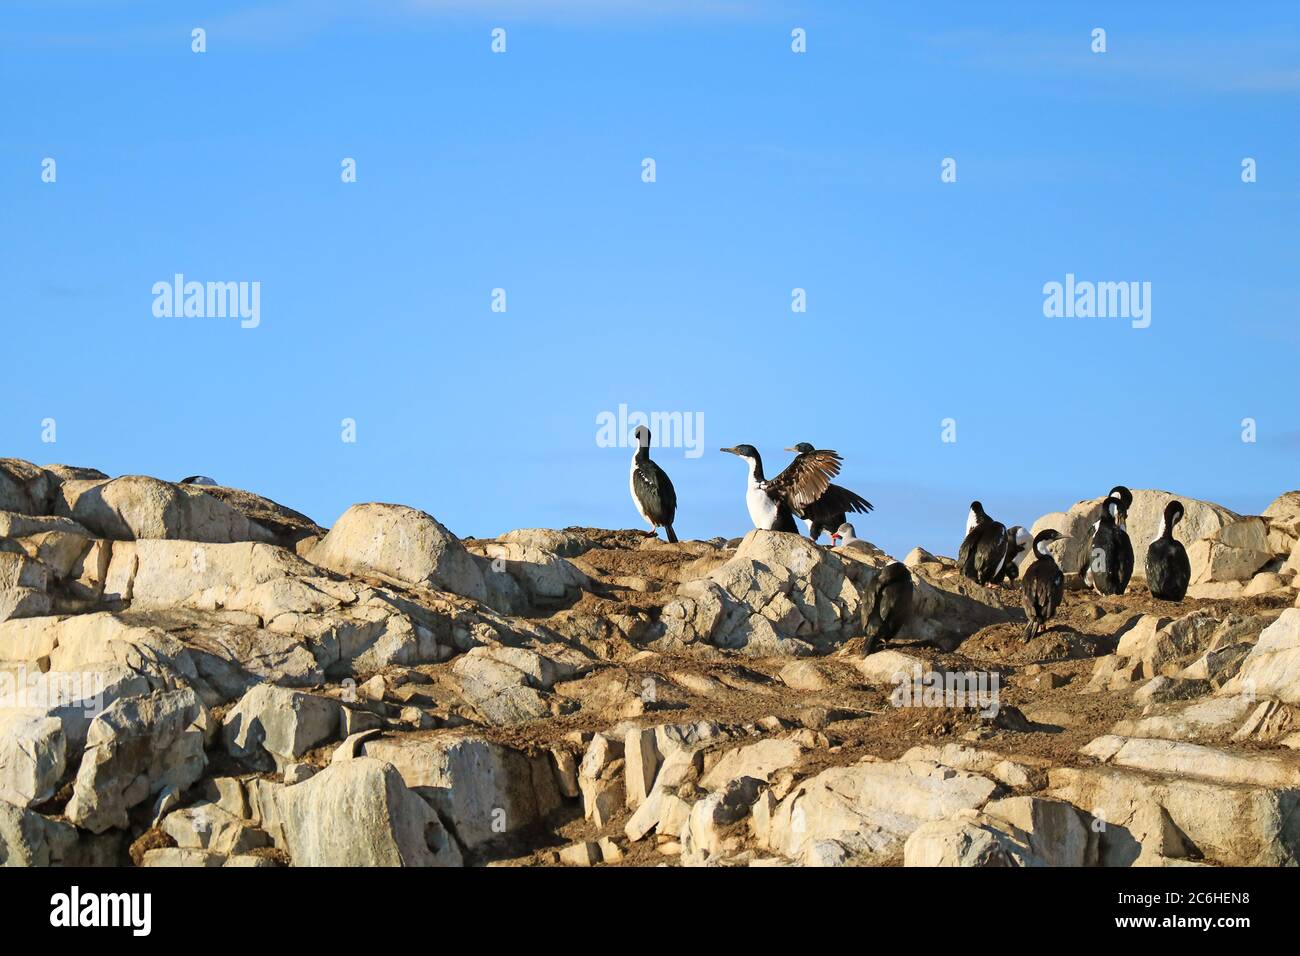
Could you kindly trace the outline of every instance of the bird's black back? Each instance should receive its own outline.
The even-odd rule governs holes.
[[[1190,581],[1190,562],[1183,544],[1172,537],[1161,537],[1149,546],[1146,557],[1146,575],[1152,595],[1158,599],[1180,601],[1185,597]]]
[[[1039,555],[1026,571],[1022,583],[1022,605],[1030,620],[1042,625],[1054,615],[1062,600],[1064,591],[1064,575],[1053,557]]]
[[[1102,594],[1123,594],[1131,578],[1134,565],[1134,554],[1128,534],[1114,522],[1102,521],[1094,535],[1090,552],[1090,564],[1094,585]]]
[[[666,473],[654,461],[647,459],[638,463],[633,475],[634,485],[638,499],[652,520],[663,526],[671,525],[674,521],[677,502],[675,490]]]
[[[870,647],[878,641],[888,641],[892,639],[911,614],[914,586],[910,571],[901,563],[893,562],[875,574],[863,592],[863,600],[861,611],[863,630]]]
[[[982,584],[987,584],[995,577],[1006,557],[1007,552],[1006,527],[998,521],[986,520],[976,525],[964,539],[959,550],[958,563],[963,575]]]

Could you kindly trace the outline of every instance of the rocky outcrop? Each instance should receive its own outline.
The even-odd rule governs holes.
[[[0,862],[22,865],[268,866],[351,865],[463,866],[503,862],[576,866],[942,865],[946,866],[1281,865],[1296,861],[1300,763],[1300,608],[1295,607],[1300,493],[1287,493],[1254,518],[1183,498],[1199,589],[1184,603],[1153,602],[1140,582],[1119,598],[1070,590],[1051,629],[1024,645],[1019,591],[965,581],[951,559],[917,549],[906,558],[915,588],[912,614],[889,649],[864,654],[859,597],[891,557],[863,542],[833,550],[778,532],[671,544],[630,531],[528,529],[462,542],[431,515],[398,505],[357,504],[330,529],[252,492],[2,460],[0,464]],[[1128,523],[1137,547],[1163,505],[1164,492],[1138,492]],[[1097,502],[1049,517],[1085,535]]]

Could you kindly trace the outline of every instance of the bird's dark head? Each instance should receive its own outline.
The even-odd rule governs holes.
[[[647,426],[642,425],[635,428],[633,435],[639,449],[649,449],[651,442],[651,433]]]
[[[1171,528],[1184,517],[1185,511],[1184,507],[1180,501],[1175,500],[1171,500],[1166,506],[1164,513],[1165,526]]]
[[[754,446],[747,444],[742,444],[732,447],[719,449],[723,452],[733,454],[746,459],[755,460],[759,460],[759,454],[757,450]]]
[[[804,454],[812,452],[816,450],[812,444],[805,442],[800,442],[785,449],[786,451]]]
[[[1059,530],[1049,528],[1039,532],[1033,539],[1033,549],[1036,555],[1041,556],[1046,556],[1045,546],[1050,542],[1063,539],[1065,536]]]
[[[1117,523],[1124,527],[1128,514],[1133,502],[1133,494],[1127,487],[1118,485],[1109,491],[1109,497],[1116,498],[1120,503],[1119,510],[1117,516]]]
[[[1124,512],[1123,500],[1114,496],[1108,496],[1103,503],[1102,508],[1102,520],[1117,521]]]
[[[980,501],[976,500],[970,504],[970,513],[978,518],[982,518],[986,517],[984,509]]]

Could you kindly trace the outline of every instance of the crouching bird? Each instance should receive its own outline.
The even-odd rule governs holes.
[[[1160,535],[1149,546],[1146,557],[1146,574],[1152,596],[1162,600],[1181,601],[1185,596],[1189,585],[1191,569],[1189,559],[1183,544],[1173,537],[1174,525],[1184,517],[1184,506],[1177,500],[1168,502],[1163,516]]]
[[[1089,567],[1091,574],[1091,583],[1095,590],[1104,595],[1120,595],[1125,592],[1133,571],[1134,563],[1134,552],[1128,535],[1119,522],[1123,509],[1122,499],[1112,496],[1105,499],[1099,523],[1091,541]]]
[[[870,654],[883,645],[887,645],[911,616],[913,600],[914,584],[908,568],[900,562],[893,562],[876,573],[862,592],[861,613],[862,628],[866,638],[865,653]]]
[[[666,473],[649,456],[651,433],[645,426],[638,426],[634,434],[638,444],[632,460],[630,476],[630,492],[637,510],[651,526],[651,535],[656,534],[658,527],[663,527],[668,541],[674,543],[678,540],[672,528],[677,504],[675,490]]]
[[[959,548],[958,565],[963,575],[972,580],[986,585],[995,580],[1002,571],[1008,555],[1007,527],[987,516],[979,500],[971,503],[967,526],[967,533]]]
[[[1047,623],[1055,614],[1062,600],[1064,591],[1064,576],[1053,556],[1047,551],[1046,544],[1064,536],[1054,529],[1047,529],[1035,535],[1032,546],[1035,559],[1025,573],[1022,583],[1022,605],[1029,620],[1023,639],[1028,642],[1041,633]]]

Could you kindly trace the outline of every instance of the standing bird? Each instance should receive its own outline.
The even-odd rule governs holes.
[[[1117,498],[1120,503],[1119,511],[1115,521],[1119,527],[1126,531],[1126,519],[1133,502],[1133,495],[1130,489],[1121,485],[1116,485],[1108,493],[1107,498]],[[1082,571],[1086,585],[1093,586],[1092,575],[1089,556],[1085,555]],[[1092,534],[1095,535],[1100,525],[1100,519],[1092,525]]]
[[[861,609],[862,628],[866,638],[865,654],[869,654],[882,645],[887,646],[911,615],[914,589],[912,577],[906,566],[899,562],[893,562],[877,572],[862,592]]]
[[[1162,600],[1181,601],[1186,596],[1191,572],[1189,559],[1182,543],[1173,536],[1174,525],[1184,517],[1184,505],[1174,499],[1167,504],[1163,517],[1160,536],[1150,544],[1146,557],[1146,574],[1152,596]]]
[[[747,509],[756,528],[800,534],[793,516],[824,494],[832,479],[839,471],[840,456],[832,450],[816,450],[798,455],[785,470],[773,479],[765,480],[761,457],[753,445],[744,444],[719,450],[744,458],[750,466],[746,498]]]
[[[810,538],[815,542],[823,531],[834,536],[834,532],[846,519],[846,513],[866,513],[873,510],[873,504],[850,490],[835,484],[828,484],[826,490],[814,501],[802,508],[794,508],[795,515],[805,521]],[[800,455],[817,454],[811,443],[802,442],[784,450],[795,452]]]
[[[1007,530],[1004,525],[991,519],[984,511],[982,504],[978,500],[971,503],[967,525],[968,531],[959,549],[958,564],[963,576],[985,585],[991,582],[999,575],[1007,558],[1008,551]]]
[[[1091,543],[1089,568],[1091,572],[1091,584],[1100,594],[1113,595],[1123,594],[1132,575],[1134,564],[1134,553],[1128,534],[1117,522],[1122,509],[1122,499],[1115,497],[1108,497],[1103,504],[1102,514]]]
[[[1022,605],[1029,620],[1024,637],[1026,643],[1042,632],[1046,624],[1054,615],[1062,600],[1064,591],[1064,576],[1054,558],[1047,550],[1046,543],[1063,537],[1061,533],[1052,529],[1046,529],[1034,537],[1033,548],[1035,559],[1025,574],[1022,584]]]
[[[630,491],[637,510],[651,526],[653,536],[659,527],[664,527],[668,541],[674,543],[678,540],[672,527],[677,504],[675,490],[669,477],[649,456],[651,433],[646,426],[638,426],[634,433],[638,444],[632,460],[630,475]]]

